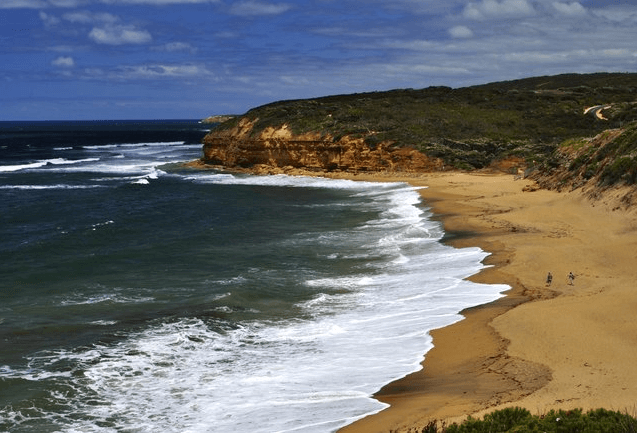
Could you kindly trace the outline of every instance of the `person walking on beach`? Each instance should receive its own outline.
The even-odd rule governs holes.
[[[553,277],[551,273],[552,272],[548,272],[548,274],[546,280],[546,285],[549,286],[551,285],[553,278]]]
[[[573,282],[575,278],[575,276],[571,271],[568,276],[569,284],[569,285],[573,285]]]

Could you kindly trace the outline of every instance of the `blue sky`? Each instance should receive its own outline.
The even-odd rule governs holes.
[[[534,76],[573,72],[636,72],[636,4],[635,0],[600,1],[546,0],[215,0],[0,0],[0,120],[117,119],[202,118],[213,114],[242,113],[255,106],[278,100],[401,88],[420,88],[437,85],[456,87]]]

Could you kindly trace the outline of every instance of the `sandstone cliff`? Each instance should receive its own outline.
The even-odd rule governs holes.
[[[355,172],[378,171],[409,172],[441,170],[444,164],[441,159],[429,157],[415,149],[407,147],[393,147],[391,140],[372,144],[366,143],[364,139],[346,135],[336,140],[333,136],[316,133],[293,134],[286,123],[277,127],[267,127],[256,135],[251,134],[258,119],[251,120],[246,117],[239,120],[236,126],[230,129],[213,131],[203,138],[203,161],[208,164],[223,166],[229,168],[249,169],[254,172],[281,173],[302,169],[312,171],[340,171]]]
[[[584,166],[583,178],[587,179],[601,170],[602,184],[628,183],[635,185],[635,141],[624,139],[613,145],[619,151],[581,154],[561,152],[566,144],[585,137],[593,137],[608,129],[635,129],[636,111],[636,74],[602,74],[572,74],[532,78],[457,89],[438,87],[417,90],[407,89],[275,102],[251,109],[241,116],[236,116],[216,125],[203,140],[204,163],[253,173],[348,172],[428,172],[449,169],[475,170],[488,169],[505,171],[515,174],[536,172],[543,176],[552,176],[559,167],[569,167],[570,177]],[[588,107],[600,107],[602,117],[590,116]],[[573,164],[568,158],[578,158]]]

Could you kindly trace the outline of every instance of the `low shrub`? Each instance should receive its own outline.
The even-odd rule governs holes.
[[[637,419],[626,413],[601,409],[592,410],[585,413],[580,409],[551,411],[544,415],[539,416],[533,415],[527,410],[519,407],[513,407],[495,411],[484,416],[482,420],[469,417],[464,423],[448,425],[442,424],[439,429],[437,422],[429,422],[421,431],[421,433],[539,433],[543,432],[550,433],[637,433]]]

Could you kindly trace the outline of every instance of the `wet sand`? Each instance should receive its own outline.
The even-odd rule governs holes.
[[[411,428],[421,428],[431,420],[461,421],[469,415],[477,417],[493,410],[511,406],[525,407],[534,414],[543,414],[551,409],[604,408],[636,413],[636,207],[624,208],[615,193],[607,194],[604,199],[592,202],[580,192],[561,193],[537,189],[533,181],[517,180],[509,174],[445,173],[396,177],[377,175],[333,176],[362,180],[401,181],[428,188],[420,190],[425,201],[442,221],[447,234],[444,240],[455,247],[478,246],[492,254],[484,262],[491,266],[469,279],[477,282],[509,284],[512,288],[503,299],[464,311],[465,320],[432,332],[434,348],[426,354],[422,370],[385,386],[374,396],[391,407],[342,429],[340,433],[404,432]],[[552,285],[545,284],[548,271],[553,274]],[[572,271],[576,277],[571,286],[567,276]]]

